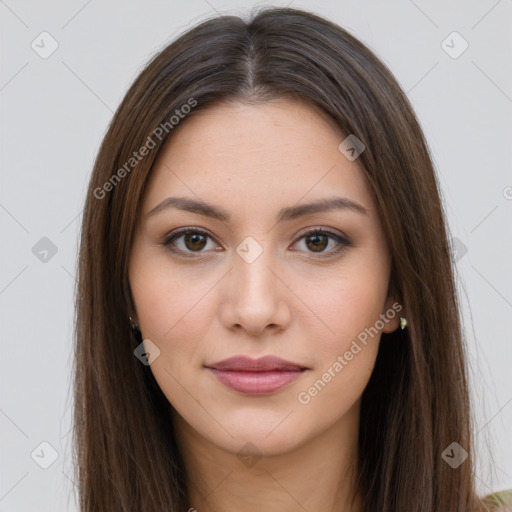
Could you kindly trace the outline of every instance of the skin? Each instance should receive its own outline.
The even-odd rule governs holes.
[[[174,425],[186,466],[189,504],[200,512],[221,511],[361,511],[361,500],[354,483],[361,396],[373,369],[380,340],[380,331],[339,371],[307,404],[300,403],[297,396],[311,387],[348,350],[356,337],[389,310],[396,299],[388,295],[391,259],[370,190],[357,161],[349,161],[337,148],[345,137],[331,119],[306,104],[282,99],[254,106],[232,103],[218,104],[188,118],[176,130],[154,166],[144,198],[141,218],[130,257],[129,278],[137,320],[143,336],[159,347],[160,355],[149,365],[159,385],[174,408]],[[204,366],[239,354],[256,357],[271,354],[308,367],[296,380],[277,392],[262,396],[243,395],[225,386]],[[333,196],[346,197],[367,209],[366,215],[347,209],[337,209],[276,223],[277,212],[282,208]],[[169,207],[151,216],[147,214],[169,195],[198,199],[226,209],[233,218],[228,222]],[[170,233],[185,226],[206,230],[211,237],[192,240],[184,236],[174,241],[174,247],[186,254],[174,253],[162,243]],[[351,244],[335,255],[339,243],[333,238],[322,238],[315,252],[314,236],[304,237],[312,228],[321,228],[348,237]],[[256,240],[263,252],[250,264],[235,251],[247,236]],[[237,455],[250,442],[258,458],[243,461]],[[381,330],[389,333],[399,327],[398,313]]]

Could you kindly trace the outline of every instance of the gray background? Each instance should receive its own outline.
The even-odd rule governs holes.
[[[186,29],[214,13],[244,14],[257,3],[246,1],[199,0],[161,1],[65,1],[37,2],[0,0],[1,46],[0,100],[1,106],[1,166],[0,217],[2,244],[0,291],[2,343],[0,412],[1,446],[0,512],[23,511],[74,511],[70,439],[71,413],[70,376],[73,321],[73,291],[78,232],[85,190],[98,146],[114,111],[143,64],[160,48]],[[479,465],[478,481],[481,494],[512,486],[512,347],[510,331],[512,314],[512,235],[511,115],[512,111],[511,41],[512,0],[450,1],[295,1],[290,5],[314,11],[340,24],[371,47],[393,72],[411,100],[425,132],[439,174],[458,261],[457,270],[469,347]],[[34,40],[40,52],[50,49],[50,40],[37,37],[45,30],[58,42],[58,49],[45,60],[30,46]],[[45,470],[39,465],[51,462],[51,448],[41,443],[48,442],[58,454],[54,463]],[[449,35],[456,30],[470,46],[461,54],[465,41]]]

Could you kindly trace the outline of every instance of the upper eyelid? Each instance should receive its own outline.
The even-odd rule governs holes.
[[[184,228],[180,228],[164,236],[163,242],[164,244],[168,241],[173,240],[171,239],[176,239],[189,233],[189,232],[198,233],[202,234],[207,236],[213,240],[217,243],[216,237],[212,235],[207,231],[202,228],[188,227]]]

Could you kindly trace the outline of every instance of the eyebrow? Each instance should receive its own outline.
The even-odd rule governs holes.
[[[359,204],[347,198],[339,197],[328,197],[310,203],[288,207],[281,209],[277,216],[277,222],[289,221],[301,217],[317,213],[338,209],[346,209],[364,215],[368,213],[366,208]],[[229,222],[231,218],[231,214],[227,211],[217,206],[206,203],[200,200],[182,197],[168,197],[161,202],[146,215],[150,217],[170,208],[174,208],[213,218],[225,222]]]

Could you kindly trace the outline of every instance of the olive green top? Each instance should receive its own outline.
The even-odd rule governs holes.
[[[491,512],[512,512],[512,490],[505,490],[498,492],[494,493],[488,496],[484,499],[484,503],[489,506]]]

